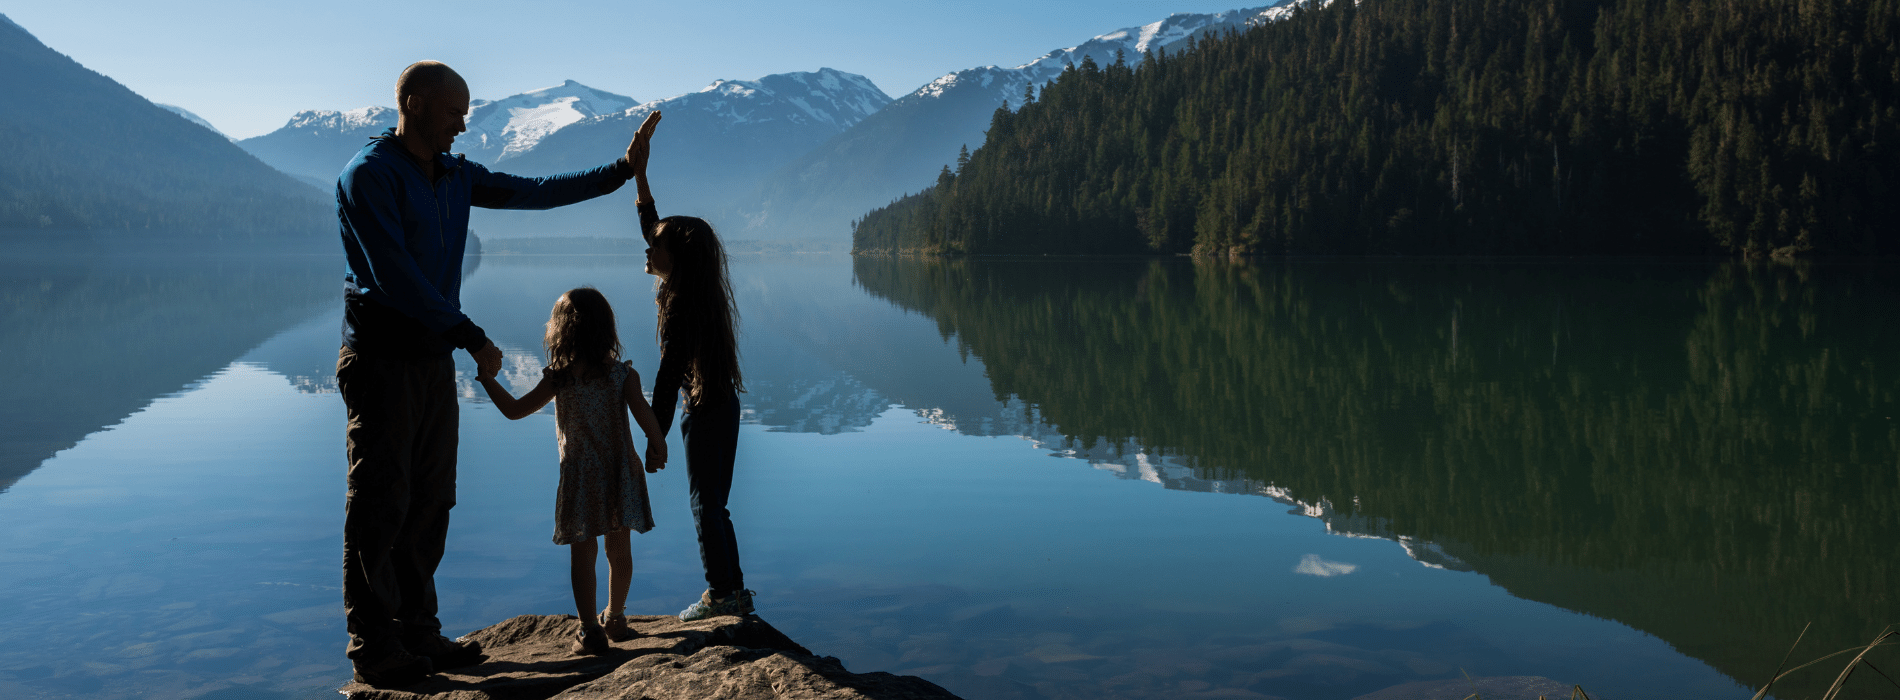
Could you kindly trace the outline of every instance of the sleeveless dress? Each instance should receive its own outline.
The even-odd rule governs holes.
[[[612,365],[604,375],[569,382],[544,369],[544,377],[557,382],[556,413],[560,461],[560,478],[555,507],[554,544],[574,544],[608,533],[630,530],[643,533],[652,529],[653,524],[642,464],[632,442],[629,414],[621,389],[632,370],[630,361]]]

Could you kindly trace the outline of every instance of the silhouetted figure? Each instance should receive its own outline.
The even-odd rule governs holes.
[[[336,192],[342,242],[347,256],[343,342],[337,366],[338,383],[348,414],[348,485],[344,531],[344,601],[355,680],[374,685],[398,685],[419,680],[436,670],[479,662],[480,648],[441,636],[433,576],[441,559],[455,491],[458,418],[452,350],[465,349],[485,368],[498,368],[503,355],[461,310],[459,294],[470,207],[544,209],[583,201],[615,191],[633,174],[628,158],[587,171],[542,178],[524,178],[495,172],[447,151],[464,128],[470,98],[466,82],[445,64],[426,60],[407,67],[396,82],[399,124],[371,141],[342,169]]]
[[[653,391],[654,409],[663,435],[669,428],[681,390],[688,396],[681,425],[692,506],[708,588],[701,598],[678,615],[688,621],[714,616],[753,613],[752,591],[745,590],[733,525],[727,507],[733,476],[740,411],[737,393],[743,390],[736,343],[737,314],[729,284],[725,250],[711,227],[703,219],[681,216],[658,218],[647,177],[644,156],[634,160],[642,232],[648,243],[646,272],[661,278],[656,301],[662,356]]]
[[[483,367],[478,379],[499,411],[512,421],[531,415],[552,401],[556,402],[560,476],[556,501],[554,543],[570,546],[572,588],[581,624],[572,652],[593,655],[607,653],[609,640],[622,641],[632,635],[623,611],[631,580],[630,531],[648,532],[654,525],[640,458],[635,450],[628,420],[629,411],[642,428],[653,456],[644,466],[648,474],[664,468],[664,436],[642,392],[640,379],[629,363],[621,361],[614,312],[603,294],[587,286],[565,292],[552,309],[544,340],[548,363],[538,384],[518,400],[496,380],[493,368]],[[604,537],[609,567],[609,605],[594,616],[595,586],[596,537]]]

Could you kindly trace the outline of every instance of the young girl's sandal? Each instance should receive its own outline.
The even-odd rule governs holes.
[[[587,624],[584,620],[576,634],[576,638],[571,647],[572,652],[579,655],[602,655],[611,651],[611,647],[601,625]]]
[[[624,641],[634,636],[632,631],[623,612],[614,612],[610,607],[600,613],[598,620],[607,638],[614,642]]]

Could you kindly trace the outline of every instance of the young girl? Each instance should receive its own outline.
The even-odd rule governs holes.
[[[666,460],[664,433],[640,390],[641,380],[629,362],[618,361],[621,350],[612,307],[599,291],[584,286],[564,293],[554,305],[543,340],[549,361],[538,384],[518,401],[494,379],[499,365],[480,368],[477,377],[496,407],[511,420],[523,418],[555,400],[561,474],[556,498],[554,543],[570,545],[572,589],[582,625],[572,650],[580,654],[605,654],[610,640],[619,641],[631,636],[623,611],[631,579],[630,531],[648,532],[653,526],[641,462],[633,446],[628,420],[629,409],[648,438],[646,472],[662,470]],[[604,536],[608,562],[610,601],[598,618],[594,618],[596,538]]]
[[[744,588],[735,535],[727,505],[732,482],[740,412],[737,392],[744,391],[736,347],[736,312],[726,270],[726,252],[711,227],[699,218],[679,216],[658,219],[645,170],[651,135],[661,116],[654,111],[636,134],[632,160],[643,236],[648,240],[646,272],[658,277],[658,332],[662,356],[652,395],[662,436],[668,431],[681,390],[686,394],[685,416],[681,420],[691,502],[708,588],[698,601],[680,613],[678,618],[689,621],[720,615],[751,614],[753,592]],[[649,441],[649,450],[663,442]]]

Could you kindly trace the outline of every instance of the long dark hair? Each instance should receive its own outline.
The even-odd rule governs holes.
[[[729,282],[726,251],[711,226],[700,218],[674,215],[658,221],[654,237],[665,247],[671,261],[671,271],[660,280],[657,294],[658,322],[656,331],[662,344],[681,342],[693,351],[684,382],[691,405],[707,398],[718,400],[726,391],[744,391],[736,341],[738,314]]]
[[[593,372],[604,370],[619,360],[622,349],[617,333],[614,312],[604,295],[592,287],[581,287],[567,291],[556,301],[547,324],[544,342],[549,369],[560,375],[563,380],[579,379],[574,370]]]

